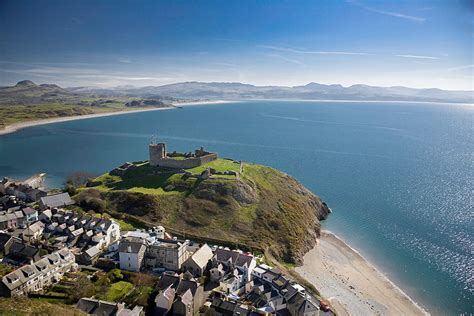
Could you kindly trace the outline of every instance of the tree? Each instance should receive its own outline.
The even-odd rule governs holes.
[[[80,298],[85,297],[90,297],[94,295],[95,295],[95,287],[87,277],[87,276],[80,274],[82,275],[78,275],[73,284],[67,291],[68,299],[69,303],[72,304],[76,303]]]
[[[91,179],[95,178],[95,176],[93,173],[82,171],[78,171],[71,173],[66,179],[66,186],[72,186],[76,188],[78,187],[85,186],[87,182]]]

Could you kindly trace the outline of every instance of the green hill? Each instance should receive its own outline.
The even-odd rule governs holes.
[[[42,84],[38,85],[28,80],[17,82],[16,86],[0,87],[0,129],[11,124],[28,121],[71,116],[75,116],[140,109],[145,108],[167,107],[176,99],[168,98],[156,97],[149,99],[144,99],[135,97],[99,95],[72,92],[53,84]]]
[[[136,163],[121,175],[112,172],[98,177],[88,184],[89,188],[83,190],[74,197],[80,206],[87,210],[106,211],[116,214],[127,214],[141,219],[149,223],[160,224],[171,230],[184,233],[190,237],[225,241],[230,244],[267,251],[280,260],[292,263],[301,263],[303,255],[313,247],[320,232],[320,225],[319,221],[327,217],[329,210],[325,203],[290,176],[271,168],[255,164],[243,163],[243,173],[236,175],[222,174],[228,171],[240,171],[240,163],[224,159],[219,159],[203,166],[186,170],[185,174],[150,166],[147,162]],[[207,168],[212,168],[218,174],[202,180],[198,175]]]

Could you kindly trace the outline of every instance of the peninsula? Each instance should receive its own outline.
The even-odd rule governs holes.
[[[212,240],[266,253],[284,262],[301,264],[303,255],[314,247],[320,232],[320,220],[325,219],[330,211],[326,204],[290,176],[269,167],[227,159],[219,158],[217,154],[201,149],[189,153],[167,152],[166,144],[153,142],[149,146],[149,161],[127,163],[89,182],[86,188],[80,190],[76,197],[78,204],[87,209],[97,205],[107,205],[107,211],[151,223],[158,222],[176,233],[199,239]],[[106,211],[100,207],[97,211]]]

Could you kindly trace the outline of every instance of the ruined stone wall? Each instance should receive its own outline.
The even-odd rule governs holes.
[[[206,164],[217,159],[217,154],[213,153],[209,153],[209,154],[202,156],[196,159],[199,159],[201,163],[199,164],[201,165]]]
[[[195,157],[179,160],[171,158],[160,159],[156,159],[152,162],[150,159],[150,165],[178,169],[188,169],[200,166],[208,163],[217,159],[217,154],[214,153],[199,157]],[[151,160],[151,155],[150,158]]]

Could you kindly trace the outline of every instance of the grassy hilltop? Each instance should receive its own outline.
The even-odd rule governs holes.
[[[75,116],[141,109],[155,107],[167,107],[175,99],[158,97],[150,99],[135,98],[124,96],[119,96],[97,95],[85,93],[75,93],[53,84],[45,84],[37,85],[30,81],[26,80],[18,82],[15,86],[5,87],[0,87],[0,129],[11,124],[28,121],[71,116]]]
[[[267,251],[280,260],[292,263],[301,263],[304,253],[313,247],[320,230],[319,220],[324,219],[328,213],[328,208],[322,201],[290,176],[271,168],[260,165],[245,163],[243,173],[239,175],[213,175],[209,180],[150,166],[147,162],[135,163],[133,168],[121,176],[107,173],[91,181],[88,187],[74,197],[84,209],[106,210],[115,214],[125,213],[152,223],[160,224],[177,232],[183,232],[188,236],[207,239],[221,240],[233,244]],[[202,166],[185,171],[194,174],[199,174],[208,167],[220,172],[240,170],[240,163],[224,159],[219,159]]]

